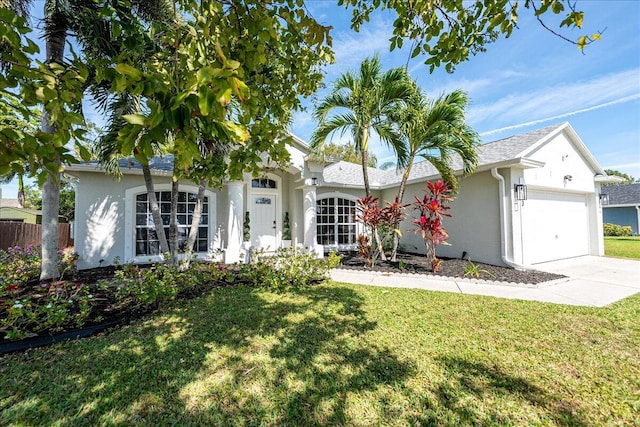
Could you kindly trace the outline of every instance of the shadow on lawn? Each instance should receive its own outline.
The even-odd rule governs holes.
[[[365,318],[362,298],[349,288],[315,287],[277,293],[238,287],[214,290],[210,296],[178,304],[161,315],[146,319],[108,335],[5,357],[1,362],[0,417],[11,424],[76,426],[83,425],[307,425],[344,424],[348,420],[345,409],[349,394],[403,382],[415,368],[412,363],[401,362],[387,349],[366,343],[356,338],[377,326]]]
[[[523,378],[509,374],[498,366],[468,361],[461,357],[438,357],[438,361],[442,366],[448,380],[435,388],[436,405],[448,412],[447,418],[455,420],[455,424],[466,425],[516,425],[525,422],[521,417],[514,419],[509,412],[501,413],[495,409],[501,399],[519,407],[531,406],[535,412],[553,421],[553,425],[568,426],[589,426],[579,415],[580,410],[577,403],[564,400],[560,397],[552,395]],[[413,424],[424,425],[442,424],[442,419],[427,410],[422,416],[413,420]],[[430,407],[434,403],[427,400],[422,402],[422,407]]]

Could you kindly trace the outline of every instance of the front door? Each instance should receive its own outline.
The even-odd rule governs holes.
[[[264,249],[270,251],[276,251],[277,222],[276,217],[277,213],[276,195],[262,194],[253,194],[251,200],[250,224],[251,234],[251,240],[252,246]]]

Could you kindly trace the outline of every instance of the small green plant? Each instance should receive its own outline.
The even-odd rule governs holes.
[[[282,239],[285,240],[291,240],[291,233],[290,226],[289,213],[285,212],[283,223]]]
[[[493,278],[497,277],[486,269],[481,269],[479,265],[474,263],[473,263],[471,259],[469,259],[467,265],[465,266],[465,270],[464,277],[471,276],[472,276],[479,279],[482,274],[485,274]]]
[[[246,241],[250,241],[251,239],[250,217],[250,212],[246,210],[244,218],[243,231],[243,240]]]
[[[406,269],[406,265],[407,266],[405,261],[401,259],[399,259],[398,264],[398,268],[402,271],[404,271]]]

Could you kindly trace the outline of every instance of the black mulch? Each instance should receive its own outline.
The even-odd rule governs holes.
[[[437,273],[432,272],[431,265],[424,255],[405,253],[398,254],[398,261],[396,262],[378,260],[373,268],[367,267],[364,259],[357,252],[349,252],[344,254],[340,268],[355,270],[420,274],[459,278],[478,279],[473,275],[464,276],[469,266],[469,261],[460,259],[440,258],[442,263]],[[519,271],[511,268],[473,262],[477,266],[479,273],[479,279],[490,281],[530,284],[537,284],[566,277],[561,275],[534,270]]]

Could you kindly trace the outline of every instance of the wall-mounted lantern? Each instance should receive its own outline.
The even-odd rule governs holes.
[[[517,202],[518,201],[523,201],[527,200],[527,186],[523,184],[515,184],[514,186],[514,190]]]
[[[315,176],[311,178],[312,184],[312,186],[317,186],[317,176],[316,178]]]
[[[572,181],[573,176],[568,174],[564,176],[564,180],[565,182]]]
[[[609,195],[605,193],[601,193],[600,195],[599,193],[599,200],[601,205],[608,205],[609,203]]]

